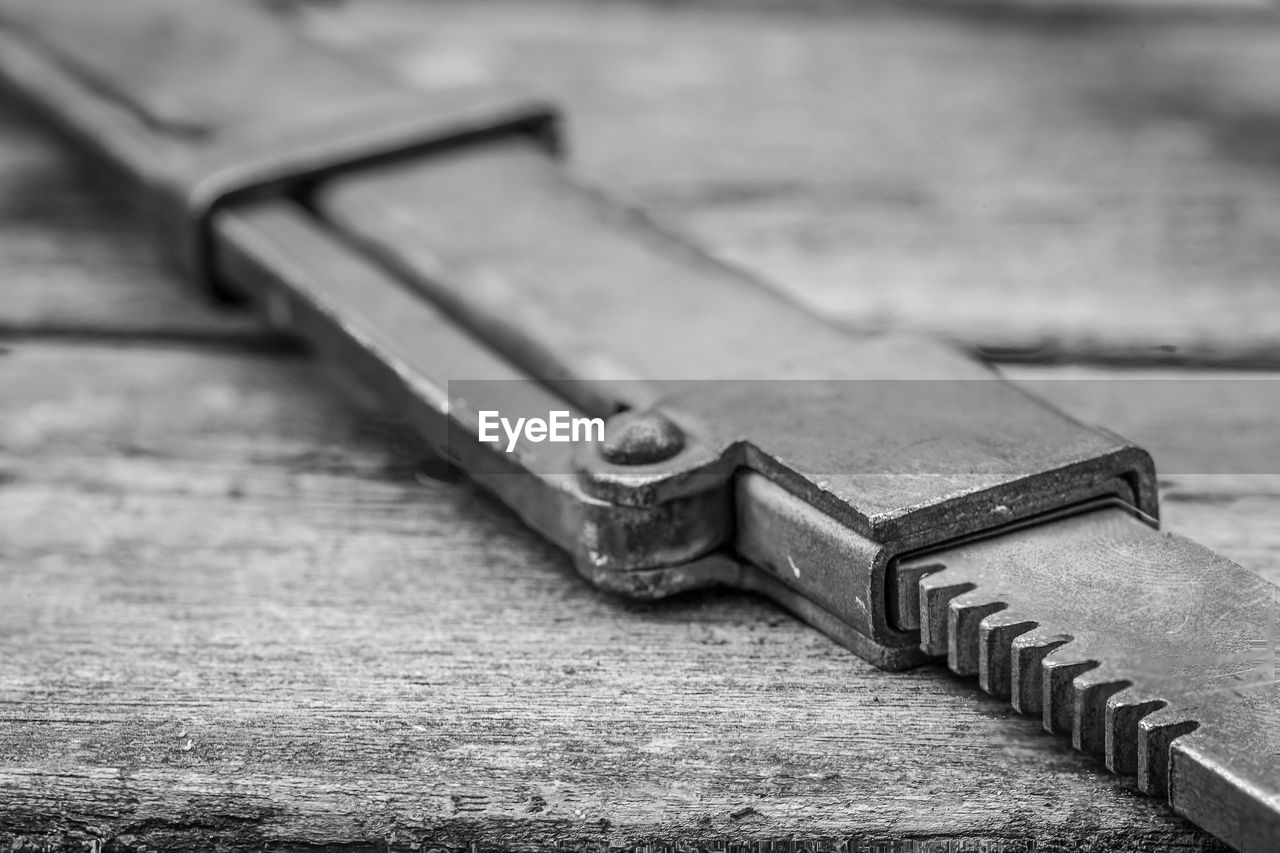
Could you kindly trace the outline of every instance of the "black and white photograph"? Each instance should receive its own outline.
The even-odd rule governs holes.
[[[0,0],[0,853],[1280,853],[1280,4],[1271,0]]]

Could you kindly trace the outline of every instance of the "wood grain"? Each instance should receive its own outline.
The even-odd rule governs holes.
[[[0,268],[3,272],[4,299],[0,304],[0,333],[11,335],[50,334],[220,340],[231,342],[262,341],[266,335],[250,318],[215,307],[189,286],[177,281],[159,261],[151,228],[121,190],[91,165],[60,144],[23,112],[0,100]]]
[[[1273,82],[1280,67],[1280,16],[1260,11],[1225,14],[1083,15],[989,9],[973,16],[927,4],[922,10],[882,4],[689,4],[672,7],[629,3],[363,0],[341,5],[323,3],[304,21],[313,36],[423,84],[507,78],[560,100],[568,113],[573,167],[589,180],[824,313],[856,327],[906,326],[944,335],[1008,359],[1280,364],[1280,318],[1271,276],[1280,258],[1280,172],[1271,142],[1277,125]],[[0,308],[0,329],[45,329],[138,335],[252,336],[253,327],[202,304],[196,296],[157,289],[148,229],[29,122],[0,111],[1,252],[10,296]]]
[[[846,836],[1035,838],[1044,849],[1217,849],[1214,843],[1058,739],[938,669],[889,676],[873,669],[762,601],[719,592],[642,607],[594,592],[572,574],[565,560],[468,484],[413,476],[422,452],[400,426],[347,403],[307,360],[173,348],[23,343],[12,345],[0,373],[0,398],[21,403],[0,425],[0,635],[0,839],[65,847],[109,838],[117,849],[376,845],[408,850],[416,843],[540,850],[562,841]],[[1268,521],[1280,492],[1176,505],[1206,542],[1280,578],[1280,530]]]
[[[411,3],[370,0],[317,14],[312,32],[422,83],[507,77],[559,99],[568,109],[572,164],[582,175],[830,316],[859,327],[909,326],[1009,355],[1039,358],[1275,363],[1280,332],[1273,273],[1280,258],[1280,161],[1275,156],[1275,83],[1280,67],[1280,14],[1074,16],[990,8],[982,14],[904,4],[751,9],[559,2]]]

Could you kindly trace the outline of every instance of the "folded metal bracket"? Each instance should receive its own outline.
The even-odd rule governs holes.
[[[210,267],[209,226],[211,211],[232,199],[290,189],[351,166],[492,136],[515,134],[536,138],[550,150],[556,149],[556,114],[551,107],[521,94],[491,86],[453,87],[431,91],[406,87],[304,42],[274,19],[237,3],[173,3],[162,0],[59,0],[11,0],[0,6],[0,79],[52,119],[59,128],[141,188],[159,226],[162,247],[191,275],[228,297],[227,283],[215,281]]]

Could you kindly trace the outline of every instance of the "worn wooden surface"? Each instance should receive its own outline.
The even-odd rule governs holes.
[[[214,311],[152,262],[140,223],[116,195],[19,115],[0,111],[0,330],[0,849],[421,849],[425,846],[534,849],[581,843],[841,836],[1036,839],[1041,849],[1216,850],[1216,843],[970,684],[935,669],[883,675],[760,600],[716,592],[643,607],[590,591],[553,551],[472,486],[422,475],[423,451],[403,427],[347,399],[305,355],[287,350],[253,322]],[[629,4],[506,3],[422,5],[369,0],[307,20],[314,35],[362,48],[402,73],[464,78],[504,72],[563,95],[572,110],[576,169],[826,312],[859,326],[899,321],[974,342],[1090,361],[1182,357],[1253,366],[1275,358],[1275,181],[1264,150],[1274,98],[1263,83],[1280,58],[1270,19],[1090,19],[1052,26],[1035,17],[853,10],[822,4],[661,8]],[[1072,410],[1150,445],[1173,467],[1162,482],[1168,524],[1280,581],[1280,468],[1195,455],[1204,444],[1273,452],[1274,395],[1238,382],[1185,392],[1180,381],[1135,396],[1102,379],[1172,377],[1175,373],[1057,366],[1011,371]]]
[[[1199,15],[998,14],[982,3],[912,13],[912,4],[873,4],[861,10],[834,3],[767,4],[750,13],[722,4],[713,15],[699,5],[468,3],[447,6],[372,0],[315,16],[316,35],[369,50],[376,62],[420,81],[509,78],[559,97],[569,110],[574,166],[579,172],[822,311],[857,327],[909,326],[1031,356],[1050,357],[1064,351],[1100,358],[1280,362],[1280,318],[1274,308],[1274,271],[1280,261],[1280,161],[1274,141],[1280,121],[1274,82],[1280,75],[1280,24],[1274,14],[1225,9],[1218,18]]]

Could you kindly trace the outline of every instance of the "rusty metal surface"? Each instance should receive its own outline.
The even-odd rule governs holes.
[[[727,504],[733,469],[754,469],[883,546],[877,560],[1044,511],[1118,476],[1130,479],[1138,506],[1154,514],[1153,471],[1146,453],[1107,433],[1085,427],[999,382],[981,365],[947,346],[899,336],[851,338],[746,278],[569,185],[550,162],[544,145],[523,139],[497,144],[478,131],[528,129],[501,112],[473,91],[416,93],[391,86],[304,44],[248,7],[127,0],[108,9],[78,0],[5,0],[0,9],[7,35],[0,76],[136,180],[168,225],[187,235],[168,242],[199,247],[204,220],[219,200],[315,178],[358,154],[371,161],[406,142],[396,122],[370,122],[370,105],[415,103],[421,107],[412,142],[435,146],[432,157],[358,168],[323,182],[306,199],[318,214],[493,348],[581,408],[603,415],[661,404],[664,418],[689,437],[678,453],[643,464],[585,456],[559,473],[576,475],[585,494],[620,508],[682,504],[712,491]],[[969,380],[955,401],[912,401],[869,380]],[[438,150],[441,134],[458,136],[460,121],[470,142],[465,153]],[[670,380],[713,381],[714,386],[672,389]],[[764,394],[738,380],[776,379]],[[857,388],[817,385],[817,379],[859,381]],[[756,345],[766,327],[772,347]],[[448,379],[475,379],[463,369]]]
[[[237,195],[284,188],[357,162],[435,148],[455,140],[510,133],[538,138],[553,147],[554,115],[548,106],[517,93],[492,87],[465,86],[423,91],[406,87],[304,42],[274,19],[239,3],[156,0],[3,0],[0,4],[0,80],[80,144],[94,151],[151,204],[164,246],[192,275],[208,279],[207,218],[216,205]]]
[[[1008,697],[1019,712],[1040,715],[1047,730],[1069,733],[1077,749],[1102,754],[1112,771],[1136,775],[1143,792],[1166,796],[1177,810],[1243,851],[1280,850],[1280,662],[1276,657],[1277,588],[1247,570],[1181,536],[1159,532],[1124,508],[1106,508],[904,561],[894,574],[901,599],[917,594],[922,650],[945,657],[954,673],[977,676],[986,691]]]
[[[909,588],[907,578],[918,580],[923,572],[916,572],[912,563],[896,565],[882,544],[857,534],[841,522],[759,474],[743,470],[736,475],[735,551],[771,578],[786,597],[772,591],[770,595],[795,612],[800,608],[789,599],[800,595],[812,606],[821,609],[823,623],[802,612],[801,616],[883,669],[902,669],[928,661],[931,651],[920,648],[919,619],[901,619],[901,590]],[[1098,503],[1097,494],[1111,494],[1100,501],[1125,507],[1132,502],[1127,483],[1119,479],[1101,487],[1062,497],[1064,517]],[[1038,518],[1012,522],[1009,527],[1039,523]],[[826,626],[831,620],[840,623],[838,634]],[[848,635],[855,628],[859,636]]]
[[[998,379],[984,366],[943,345],[898,335],[850,336],[573,185],[533,145],[502,141],[443,153],[430,159],[360,168],[333,178],[314,192],[310,203],[323,218],[486,341],[589,410],[606,413],[627,407],[656,412],[680,428],[681,450],[643,465],[611,462],[603,452],[578,459],[584,490],[619,506],[649,506],[712,490],[729,490],[736,471],[755,471],[872,548],[848,547],[850,576],[865,577],[877,590],[884,565],[897,554],[1002,525],[1098,495],[1115,495],[1155,514],[1153,469],[1146,453],[1104,430],[1085,427]],[[840,611],[863,636],[885,647],[903,645],[887,627],[878,595],[870,612]],[[831,608],[830,591],[804,582],[803,590]]]
[[[488,403],[461,397],[448,381],[458,375],[494,381],[503,394],[500,404],[512,412],[573,408],[542,385],[527,380],[521,370],[453,323],[441,312],[318,227],[294,203],[268,200],[215,214],[216,262],[219,272],[242,285],[246,295],[278,328],[304,339],[411,422],[430,444],[510,504],[529,524],[572,555],[579,570],[596,583],[645,598],[711,582],[686,569],[666,576],[649,571],[685,564],[715,549],[726,540],[730,524],[728,503],[713,492],[650,508],[620,508],[589,497],[569,473],[573,444],[523,444],[512,454],[475,440],[477,411]],[[641,569],[642,578],[627,575]]]

